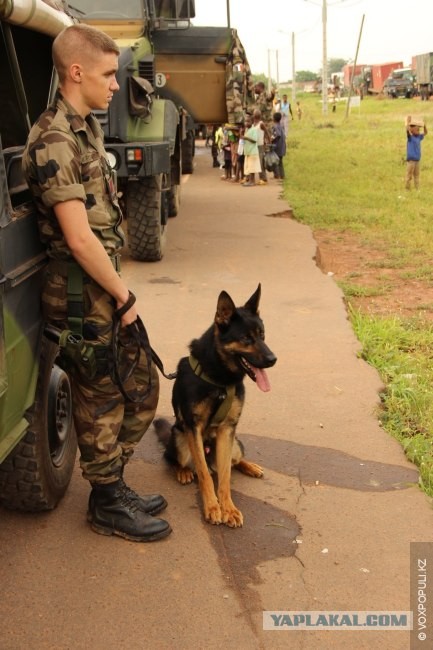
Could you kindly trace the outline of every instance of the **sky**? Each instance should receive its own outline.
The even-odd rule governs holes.
[[[295,70],[309,70],[316,73],[321,70],[323,58],[323,24],[322,17],[323,3],[327,5],[326,42],[327,59],[336,58],[354,61],[362,24],[362,30],[357,63],[368,64],[401,61],[404,66],[410,66],[412,56],[433,51],[433,0],[263,0],[259,3],[252,0],[195,0],[196,18],[192,20],[195,25],[227,26],[227,2],[229,1],[231,27],[236,28],[246,51],[253,74],[268,73],[269,69],[273,79],[282,82],[292,78],[293,61],[292,52],[292,32],[295,40]]]

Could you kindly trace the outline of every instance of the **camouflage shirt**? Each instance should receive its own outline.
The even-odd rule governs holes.
[[[84,120],[59,93],[54,102],[37,120],[30,132],[23,158],[23,169],[39,214],[38,220],[41,239],[47,246],[49,256],[55,259],[62,260],[70,259],[71,255],[55,215],[53,208],[58,203],[75,199],[81,200],[85,205],[91,229],[101,242],[109,255],[114,255],[124,244],[124,236],[121,226],[122,216],[116,195],[114,182],[103,144],[103,134],[97,119],[91,114]]]
[[[261,118],[267,128],[270,129],[273,123],[272,115],[273,103],[273,99],[274,95],[271,93],[266,93],[265,91],[256,97],[255,104],[254,108],[259,109],[261,113]]]

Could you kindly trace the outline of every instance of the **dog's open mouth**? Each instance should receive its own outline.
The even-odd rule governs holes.
[[[270,383],[268,379],[267,374],[264,369],[257,368],[250,364],[244,357],[240,357],[242,367],[244,368],[248,376],[254,381],[255,381],[258,387],[261,391],[266,392],[270,391],[271,389]]]

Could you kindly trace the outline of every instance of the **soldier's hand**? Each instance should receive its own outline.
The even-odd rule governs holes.
[[[129,292],[127,301],[116,300],[116,308],[119,312],[121,326],[125,327],[133,323],[137,319],[138,313],[136,307],[135,300],[135,296],[130,292]]]

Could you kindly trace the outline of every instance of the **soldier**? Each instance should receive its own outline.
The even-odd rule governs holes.
[[[255,108],[259,110],[261,114],[261,118],[269,131],[272,127],[273,102],[275,95],[275,91],[273,88],[269,94],[265,90],[265,86],[263,82],[258,82],[255,84],[254,91],[256,96],[255,101]]]
[[[42,301],[46,321],[57,328],[82,333],[85,344],[95,353],[95,371],[91,380],[77,365],[70,373],[74,406],[74,421],[81,455],[80,464],[84,478],[91,483],[88,519],[94,531],[107,535],[115,534],[133,541],[146,542],[166,537],[172,531],[167,521],[151,516],[165,509],[167,502],[160,494],[139,497],[123,480],[124,467],[154,417],[159,395],[158,375],[154,366],[146,362],[146,355],[141,354],[132,376],[125,375],[124,387],[114,380],[112,347],[113,317],[118,309],[120,320],[119,348],[127,352],[128,326],[136,324],[137,314],[133,296],[120,276],[119,251],[124,243],[120,211],[111,171],[103,144],[103,133],[91,110],[97,109],[107,110],[114,93],[119,89],[116,79],[119,51],[115,42],[102,32],[86,25],[77,24],[63,30],[53,42],[53,59],[59,78],[59,89],[55,101],[38,119],[30,132],[24,156],[24,170],[39,213],[39,228],[49,259]],[[144,401],[135,400],[143,385],[151,386]]]

